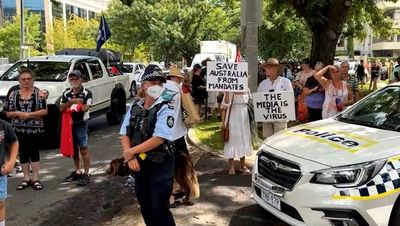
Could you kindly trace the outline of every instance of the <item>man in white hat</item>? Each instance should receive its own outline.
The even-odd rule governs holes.
[[[260,83],[258,87],[257,92],[267,92],[288,91],[294,91],[290,80],[280,75],[283,73],[283,67],[276,58],[270,58],[261,65],[266,73],[267,78]],[[263,123],[263,138],[266,138],[278,132],[287,128],[287,121],[283,121],[279,122],[267,122]]]
[[[174,193],[170,199],[171,208],[178,206],[180,203],[180,199],[184,197],[184,202],[188,201],[191,193],[197,195],[198,191],[198,187],[197,178],[195,173],[193,169],[193,164],[190,157],[186,143],[185,138],[187,133],[187,129],[184,123],[182,114],[181,93],[181,89],[180,85],[184,80],[184,76],[182,75],[180,69],[174,65],[170,67],[170,72],[167,77],[167,81],[164,85],[164,89],[165,88],[172,91],[176,93],[172,101],[175,113],[175,123],[173,127],[172,142],[173,140],[176,149],[174,154],[175,160],[175,181],[180,185],[180,189]],[[187,178],[192,178],[188,181]],[[187,174],[191,174],[188,177]]]

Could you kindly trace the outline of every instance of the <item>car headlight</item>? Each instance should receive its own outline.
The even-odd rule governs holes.
[[[310,182],[312,183],[333,185],[333,186],[341,188],[350,187],[356,187],[362,185],[366,183],[374,177],[382,168],[385,164],[387,160],[379,160],[375,161],[358,164],[340,167],[331,168],[312,172],[314,175]]]

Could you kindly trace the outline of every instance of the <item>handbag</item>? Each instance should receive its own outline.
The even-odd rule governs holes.
[[[232,106],[234,95],[233,95],[231,99],[231,102],[229,108],[225,111],[227,111],[227,116],[225,112],[225,114],[224,121],[222,125],[221,132],[221,136],[223,141],[226,142],[229,140],[229,124],[231,112]]]
[[[200,116],[196,107],[193,101],[192,97],[190,93],[190,90],[182,89],[181,94],[182,111],[182,115],[184,122],[187,127],[191,127],[191,126],[200,122]]]

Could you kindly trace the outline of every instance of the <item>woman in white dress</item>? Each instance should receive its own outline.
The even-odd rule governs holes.
[[[249,93],[225,93],[221,106],[224,109],[228,109],[225,115],[225,119],[223,123],[229,122],[229,140],[225,142],[224,151],[224,157],[228,158],[230,167],[229,174],[233,175],[235,174],[234,161],[235,157],[240,159],[240,167],[239,171],[246,174],[250,174],[250,170],[245,166],[245,156],[248,156],[252,154],[252,146],[251,137],[250,122],[247,104],[249,100]],[[230,109],[231,114],[227,113]]]

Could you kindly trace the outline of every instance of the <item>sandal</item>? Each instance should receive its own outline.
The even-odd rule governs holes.
[[[23,182],[19,185],[17,186],[16,190],[23,190],[30,186],[31,185],[31,181],[29,180],[23,180]]]
[[[238,170],[243,174],[246,175],[251,174],[251,171],[246,167],[243,168]]]
[[[43,186],[39,180],[35,180],[37,181],[33,181],[32,186],[34,190],[39,190],[43,189]]]

